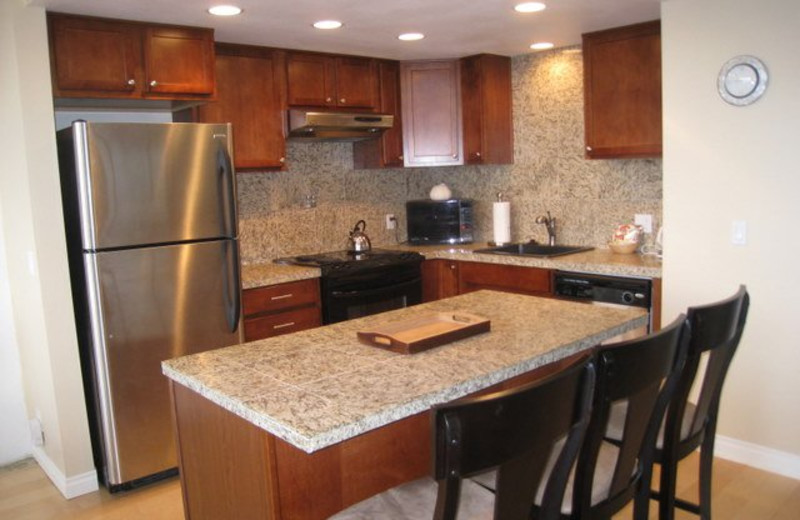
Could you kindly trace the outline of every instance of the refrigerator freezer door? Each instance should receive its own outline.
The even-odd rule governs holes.
[[[236,236],[235,180],[230,151],[230,126],[209,124],[145,124],[76,122],[68,132],[72,132],[82,228],[83,250],[95,250]]]
[[[160,361],[183,355],[240,343],[241,325],[237,245],[235,240],[216,241],[85,254],[85,260],[93,341],[92,352],[96,374],[97,396],[106,464],[106,477],[110,485],[117,485],[177,466],[172,430],[167,379],[161,373]]]

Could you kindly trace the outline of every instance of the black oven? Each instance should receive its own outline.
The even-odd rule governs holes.
[[[370,251],[357,254],[343,251],[328,252],[320,254],[279,259],[275,262],[318,267],[322,273],[320,278],[323,324],[329,324],[400,308],[421,303],[421,269],[422,255],[413,252],[374,249]]]
[[[421,279],[419,262],[377,267],[339,275],[322,276],[321,281],[321,289],[323,324],[329,324],[417,304],[421,302]]]

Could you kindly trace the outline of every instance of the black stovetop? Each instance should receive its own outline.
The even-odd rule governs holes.
[[[274,263],[319,267],[324,275],[344,271],[353,272],[371,268],[405,264],[411,262],[419,262],[424,258],[417,252],[372,249],[371,251],[360,253],[354,253],[346,251],[335,251],[312,255],[303,255],[276,259]]]

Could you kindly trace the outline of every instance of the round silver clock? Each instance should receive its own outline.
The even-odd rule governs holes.
[[[761,60],[752,56],[743,55],[732,58],[723,65],[718,77],[718,91],[723,100],[732,105],[741,106],[749,105],[759,99],[765,92],[768,81],[768,74],[765,66]]]

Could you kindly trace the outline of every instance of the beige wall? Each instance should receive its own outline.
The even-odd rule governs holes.
[[[0,0],[0,79],[0,140],[3,144],[4,161],[0,173],[0,204],[16,340],[19,351],[28,416],[41,415],[46,440],[41,453],[51,465],[47,468],[64,481],[56,483],[64,488],[72,477],[93,472],[93,468],[72,311],[57,167],[44,9],[24,6],[23,0]]]
[[[718,434],[800,457],[800,349],[796,330],[800,308],[796,296],[800,291],[800,277],[795,273],[800,244],[794,232],[800,220],[800,169],[798,165],[798,123],[800,119],[800,30],[800,3],[793,0],[668,0],[662,4],[664,68],[664,218],[665,224],[664,315],[667,320],[691,304],[712,301],[733,293],[741,282],[747,285],[752,297],[747,329],[724,390]],[[764,97],[748,107],[729,106],[717,95],[716,82],[719,69],[729,58],[748,53],[763,59],[770,73],[770,85]],[[731,224],[735,219],[747,221],[747,245],[731,245]],[[788,458],[798,476],[800,458]]]

